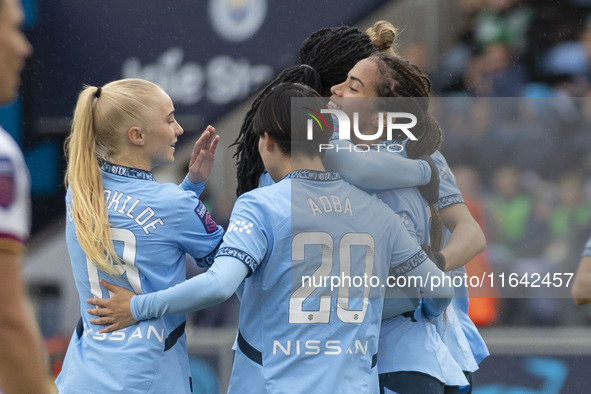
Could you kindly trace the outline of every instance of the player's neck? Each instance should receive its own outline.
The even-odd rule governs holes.
[[[291,156],[285,155],[280,160],[273,162],[266,162],[266,168],[274,181],[278,182],[292,171],[299,170],[307,170],[326,171],[323,165],[321,158],[318,157],[312,158],[305,155]]]
[[[108,158],[108,161],[114,164],[123,166],[127,167],[140,169],[148,171],[153,171],[150,165],[147,161],[140,158],[136,156],[130,155],[113,155]]]
[[[304,155],[299,155],[297,156],[292,156],[291,161],[291,167],[290,171],[299,170],[307,170],[326,171],[324,166],[320,157],[316,156],[314,158]]]

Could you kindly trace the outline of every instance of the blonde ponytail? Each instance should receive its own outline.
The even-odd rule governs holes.
[[[72,206],[73,217],[76,227],[76,236],[81,247],[89,260],[98,268],[111,275],[118,275],[113,265],[120,260],[114,250],[110,232],[110,227],[105,203],[103,185],[99,165],[99,159],[96,154],[97,148],[93,119],[93,101],[100,99],[95,97],[96,87],[86,87],[81,93],[78,99],[72,124],[71,133],[66,141],[66,154],[68,159],[65,182],[72,190]]]
[[[160,88],[151,82],[139,79],[125,79],[112,82],[101,88],[86,86],[80,94],[75,108],[71,130],[65,144],[67,163],[65,183],[72,191],[72,209],[78,242],[89,260],[99,269],[111,275],[120,275],[113,265],[120,262],[113,247],[100,167],[101,163],[118,151],[123,136],[132,125],[146,127],[145,120],[150,112],[154,93]]]

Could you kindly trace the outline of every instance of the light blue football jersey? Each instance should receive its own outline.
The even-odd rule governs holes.
[[[91,306],[85,300],[93,297],[108,298],[108,293],[98,283],[103,279],[141,294],[165,289],[185,280],[185,254],[189,253],[197,259],[211,264],[224,230],[214,222],[198,197],[204,185],[194,185],[186,181],[181,185],[156,183],[151,172],[104,163],[101,171],[105,198],[115,250],[125,263],[116,267],[123,275],[115,277],[105,274],[88,261],[77,240],[72,214],[72,193],[69,189],[66,196],[67,215],[66,237],[74,278],[80,301],[81,321],[71,339],[60,374],[56,382],[60,393],[191,393],[189,363],[184,332],[185,314],[174,314],[138,323],[127,328],[106,334],[99,334],[97,327],[88,322],[94,317],[85,311]]]
[[[483,339],[468,314],[469,296],[467,287],[455,287],[455,295],[450,307],[454,308],[457,319],[451,318],[447,321],[438,321],[439,332],[443,337],[444,341],[464,371],[473,372],[478,369],[477,365],[489,355],[488,349]],[[440,173],[440,180],[439,199],[435,207],[440,210],[448,206],[459,203],[464,203],[461,193],[455,181],[455,177],[443,155],[439,152],[435,152],[432,157]],[[463,276],[466,272],[464,265],[450,272],[453,275]],[[444,246],[448,242],[451,234],[448,229],[444,227]],[[457,328],[448,328],[454,325],[456,320],[462,328],[460,332]],[[472,358],[465,348],[466,340],[469,345]],[[462,332],[466,338],[462,338]]]
[[[283,393],[294,392],[317,393],[355,393],[377,391],[377,370],[375,366],[384,290],[381,286],[370,288],[346,286],[331,289],[330,284],[315,286],[303,279],[320,280],[346,274],[352,277],[374,276],[383,284],[391,264],[396,266],[400,275],[424,263],[433,264],[406,230],[399,217],[377,198],[369,195],[343,181],[337,173],[301,170],[292,172],[278,183],[251,191],[240,196],[234,207],[229,226],[217,256],[230,256],[240,260],[250,267],[251,275],[245,280],[240,312],[238,347],[235,356],[229,389],[229,393]]]
[[[381,329],[378,356],[378,368],[380,374],[404,371],[420,372],[429,375],[450,386],[467,386],[468,383],[460,367],[455,361],[442,340],[435,327],[423,314],[420,307],[411,313],[383,320]],[[430,231],[431,213],[428,205],[422,197],[417,188],[410,188],[394,189],[380,193],[376,195],[398,214],[411,235],[415,237],[420,244],[430,244]],[[383,141],[379,146],[384,146],[389,141]]]

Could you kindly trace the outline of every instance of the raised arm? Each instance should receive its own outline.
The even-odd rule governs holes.
[[[198,184],[207,180],[212,168],[215,156],[215,152],[220,139],[220,137],[215,134],[215,128],[209,124],[194,145],[189,164],[188,178],[193,184]]]
[[[198,198],[203,191],[207,180],[210,174],[213,164],[216,149],[219,142],[219,136],[215,136],[215,128],[211,126],[207,127],[195,143],[193,149],[189,164],[189,170],[183,181],[179,186],[184,190],[194,192]]]

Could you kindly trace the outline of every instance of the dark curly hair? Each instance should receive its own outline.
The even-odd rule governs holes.
[[[264,167],[258,151],[258,137],[253,131],[253,119],[263,97],[276,85],[286,82],[301,83],[309,86],[323,96],[329,96],[331,87],[344,81],[350,69],[359,61],[371,55],[375,50],[368,36],[357,28],[346,26],[324,28],[313,33],[303,42],[300,48],[297,64],[284,70],[257,95],[251,107],[246,114],[237,139],[232,145],[238,146],[234,157],[236,158],[238,187],[236,191],[238,196],[257,187]]]

